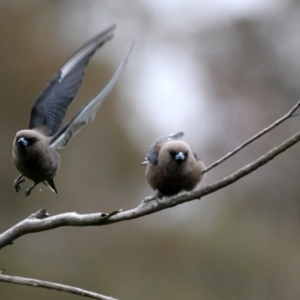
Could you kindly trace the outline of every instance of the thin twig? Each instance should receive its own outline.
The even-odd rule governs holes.
[[[51,289],[58,291],[74,294],[79,296],[91,298],[101,300],[117,300],[117,299],[102,295],[92,292],[75,287],[71,286],[64,285],[56,283],[45,281],[29,278],[25,278],[21,277],[4,275],[3,272],[0,272],[0,281],[10,283],[22,285],[32,286],[35,287]]]
[[[137,218],[163,210],[187,202],[198,199],[204,196],[214,192],[226,186],[231,184],[252,172],[276,157],[278,155],[300,141],[300,132],[299,132],[288,139],[280,145],[259,158],[255,161],[232,174],[220,180],[201,189],[170,198],[164,198],[158,201],[149,201],[148,197],[146,201],[142,201],[138,207],[124,212],[117,211],[110,214],[96,213],[88,214],[66,213],[53,216],[48,216],[47,212],[40,213],[40,211],[10,228],[5,232],[0,235],[0,249],[13,243],[18,237],[31,233],[43,231],[65,226],[100,226]],[[34,215],[42,215],[48,217],[40,218],[35,218]]]
[[[272,124],[255,135],[233,150],[223,157],[207,167],[203,172],[203,174],[209,171],[229,158],[254,141],[266,133],[270,131],[286,120],[290,118],[295,117],[294,113],[300,106],[300,100],[288,113],[281,118],[276,121]]]

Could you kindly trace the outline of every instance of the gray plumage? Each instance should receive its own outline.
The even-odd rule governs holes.
[[[203,178],[202,172],[205,168],[205,166],[198,156],[193,152],[188,144],[177,139],[182,137],[184,133],[181,132],[167,136],[164,136],[157,138],[146,153],[145,161],[141,164],[147,164],[146,173],[146,178],[151,187],[157,192],[159,197],[166,196],[172,196],[177,194],[182,191],[190,191],[194,189]]]
[[[18,131],[13,142],[13,160],[17,169],[22,173],[14,182],[17,193],[20,189],[20,184],[24,181],[23,176],[27,177],[35,183],[25,190],[25,195],[28,196],[36,185],[42,182],[50,187],[56,194],[57,192],[53,179],[59,168],[60,162],[60,158],[56,150],[63,148],[76,133],[84,126],[94,120],[96,113],[106,96],[113,90],[123,71],[133,46],[130,49],[128,53],[119,67],[103,90],[87,103],[68,123],[61,127],[62,120],[66,113],[68,106],[76,95],[83,79],[86,67],[90,59],[96,51],[108,41],[113,38],[113,32],[117,26],[112,25],[84,45],[70,58],[53,78],[49,84],[40,95],[32,108],[29,126],[29,129]]]

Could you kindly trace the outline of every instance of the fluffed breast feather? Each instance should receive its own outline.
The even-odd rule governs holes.
[[[203,177],[202,173],[205,168],[204,164],[192,150],[188,144],[177,139],[176,135],[170,135],[170,136],[158,138],[151,146],[146,156],[147,165],[146,172],[146,178],[152,188],[161,194],[167,196],[175,195],[182,191],[191,191],[199,184]],[[179,138],[184,134],[180,134]]]

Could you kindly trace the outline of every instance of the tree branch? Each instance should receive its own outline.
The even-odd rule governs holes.
[[[102,225],[106,223],[110,217],[122,211],[121,210],[115,211],[108,214],[100,212],[101,213],[96,213],[81,215],[74,212],[62,214],[50,217],[49,213],[46,210],[42,209],[38,211],[9,229],[5,232],[0,235],[0,249],[8,245],[12,244],[15,239],[25,234],[37,232],[44,231],[64,226],[85,226]]]
[[[137,218],[163,210],[187,202],[197,199],[214,192],[226,186],[231,184],[252,172],[276,157],[278,155],[294,145],[300,140],[300,131],[280,145],[259,158],[255,161],[245,166],[239,170],[220,180],[201,189],[189,193],[185,193],[171,198],[166,197],[160,200],[156,199],[154,196],[145,198],[138,207],[127,211],[121,212],[121,210],[113,212],[109,214],[101,213],[83,214],[71,213],[67,213],[51,216],[44,210],[41,210],[7,230],[7,231],[0,235],[0,249],[10,244],[12,244],[15,239],[26,234],[53,229],[58,227],[69,226],[100,226]]]
[[[101,300],[117,300],[117,299],[102,295],[81,289],[76,287],[59,284],[51,282],[38,280],[36,279],[13,276],[3,275],[3,269],[0,273],[0,281],[10,283],[22,285],[51,289],[64,292],[73,294],[85,297]]]
[[[281,118],[276,121],[272,124],[255,135],[251,138],[249,139],[229,153],[206,168],[203,172],[204,173],[205,173],[212,169],[226,160],[232,156],[251,143],[266,133],[270,131],[286,120],[293,117],[297,116],[299,115],[294,115],[294,113],[300,106],[300,100],[288,113]]]
[[[267,163],[278,155],[294,145],[300,140],[300,131],[278,146],[256,160],[228,176],[220,180],[201,189],[188,193],[181,194],[171,198],[166,197],[162,199],[158,199],[154,196],[145,198],[137,208],[122,212],[122,210],[114,211],[108,214],[102,212],[89,214],[67,213],[51,216],[46,210],[42,209],[15,225],[0,235],[0,249],[11,244],[19,237],[31,233],[53,229],[58,227],[69,226],[100,226],[137,218],[163,210],[187,202],[203,197],[237,181]],[[40,280],[5,275],[0,270],[0,281],[5,282],[57,290],[95,299],[106,300],[117,300],[112,298],[84,290],[79,288]],[[207,172],[221,163],[251,143],[289,118],[296,116],[294,113],[300,106],[300,100],[287,114],[248,140],[228,154],[206,168],[205,172]]]

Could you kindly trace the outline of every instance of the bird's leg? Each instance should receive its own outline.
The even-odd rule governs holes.
[[[19,192],[21,188],[20,185],[22,183],[26,180],[21,178],[24,176],[22,175],[24,174],[20,174],[14,181],[14,185],[16,192]]]
[[[156,191],[155,189],[155,198],[154,200],[156,201],[157,205],[160,205],[160,200],[162,200],[164,196],[161,192],[161,191],[157,189]]]
[[[155,190],[154,196],[147,197],[144,199],[143,199],[142,203],[145,204],[147,204],[152,201],[157,201],[155,202],[159,205],[160,204],[159,201],[160,200],[165,196],[158,190]]]
[[[164,196],[158,189],[156,191],[155,189],[155,194],[156,200],[160,199],[161,200]]]
[[[34,183],[33,185],[25,190],[25,195],[26,197],[30,195],[30,194],[33,189],[38,183]]]

